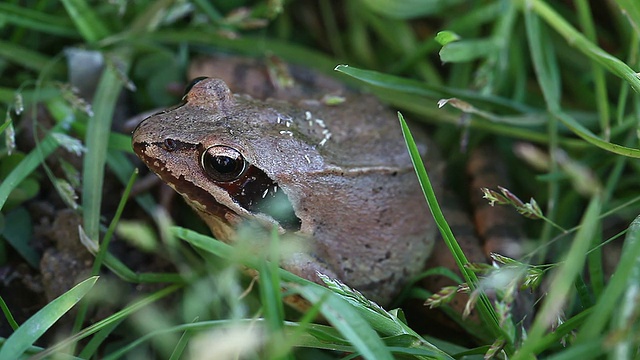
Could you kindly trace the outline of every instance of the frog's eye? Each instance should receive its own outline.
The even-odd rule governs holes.
[[[186,87],[184,91],[183,97],[187,95],[194,86],[201,81],[207,78],[208,77],[202,76],[200,77],[194,78]]]
[[[215,181],[222,182],[229,182],[234,180],[241,176],[247,167],[247,163],[241,154],[233,148],[221,145],[216,145],[208,148],[201,154],[201,166],[207,175]]]

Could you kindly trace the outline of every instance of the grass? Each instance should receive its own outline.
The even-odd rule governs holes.
[[[0,43],[0,106],[7,116],[0,129],[8,138],[0,148],[0,267],[12,273],[20,263],[36,275],[40,253],[29,237],[41,222],[30,206],[55,190],[50,184],[62,184],[82,195],[76,211],[83,218],[83,242],[96,253],[93,276],[51,301],[38,299],[38,312],[27,312],[10,300],[17,281],[5,278],[6,290],[0,289],[4,337],[0,342],[0,360],[70,353],[79,358],[195,358],[209,354],[214,343],[217,356],[243,353],[241,357],[277,359],[362,356],[366,358],[455,358],[488,354],[518,359],[543,358],[635,358],[639,344],[637,333],[640,244],[637,206],[638,150],[640,8],[634,0],[557,2],[537,0],[443,1],[431,8],[426,0],[403,2],[364,0],[345,2],[254,2],[230,1],[223,4],[195,1],[88,2],[84,0],[6,1],[0,5],[2,39]],[[536,201],[515,203],[538,216],[526,223],[528,246],[526,275],[547,282],[525,336],[519,336],[503,308],[479,292],[476,305],[482,319],[479,332],[469,328],[464,347],[419,332],[420,318],[405,319],[402,309],[384,310],[330,278],[324,288],[277,268],[277,248],[259,255],[240,245],[229,246],[183,226],[199,227],[186,215],[173,219],[158,210],[151,194],[104,196],[101,188],[116,181],[129,190],[134,167],[127,134],[112,130],[120,94],[125,88],[136,110],[170,106],[179,100],[164,89],[181,82],[191,57],[212,51],[260,57],[272,55],[319,70],[373,93],[402,112],[401,123],[411,153],[411,129],[425,122],[455,171],[463,160],[465,150],[488,138],[503,154],[514,183],[511,193]],[[98,51],[105,62],[91,105],[64,85],[77,70],[67,64],[64,49],[71,47]],[[482,276],[471,271],[429,187],[427,173],[414,158],[427,200],[471,290],[482,289]],[[140,252],[166,266],[139,270],[107,248],[114,231],[119,241],[148,239]],[[74,146],[72,138],[82,140],[83,168],[64,172],[56,165],[66,160],[59,149]],[[301,293],[312,305],[302,316],[282,306],[282,296]],[[259,270],[257,286],[241,274],[244,266]],[[39,135],[34,146],[24,139],[30,128]],[[127,220],[129,235],[116,229],[121,218]],[[110,314],[94,320],[97,309],[108,309]],[[65,194],[67,207],[75,206],[73,194]],[[16,149],[10,144],[13,127],[18,139]],[[623,247],[618,257],[612,253],[616,246]],[[318,324],[318,313],[327,321]]]

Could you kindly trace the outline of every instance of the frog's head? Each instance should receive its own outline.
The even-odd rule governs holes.
[[[287,116],[259,101],[243,97],[235,97],[221,79],[201,78],[195,80],[186,92],[182,104],[151,116],[142,121],[134,131],[132,142],[134,151],[152,171],[183,196],[209,225],[216,235],[224,239],[232,234],[232,229],[245,219],[257,220],[266,225],[276,224],[282,232],[300,230],[301,223],[285,190],[279,185],[279,175],[287,174],[289,180],[296,169],[296,162],[309,165],[309,156],[304,157],[297,152],[286,152],[287,141],[293,146],[296,141],[291,135],[268,123],[282,123],[283,128],[289,127]]]

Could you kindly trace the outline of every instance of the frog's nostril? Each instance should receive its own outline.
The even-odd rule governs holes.
[[[178,146],[176,141],[173,139],[168,138],[164,140],[163,144],[163,148],[167,151],[171,152],[175,150],[176,150],[177,146]]]

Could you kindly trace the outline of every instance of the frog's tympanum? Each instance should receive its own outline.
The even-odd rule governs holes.
[[[324,89],[313,92],[300,91],[298,98],[259,100],[246,95],[232,93],[224,81],[212,77],[196,80],[184,96],[182,104],[145,119],[133,133],[133,149],[150,169],[181,194],[210,227],[217,238],[233,242],[234,230],[243,221],[251,220],[270,228],[275,225],[281,233],[295,234],[308,245],[305,249],[284,259],[281,266],[296,274],[318,282],[317,272],[339,279],[382,304],[387,304],[408,280],[423,269],[435,243],[436,227],[423,197],[408,155],[396,115],[371,96],[338,89],[338,93],[328,94]],[[427,138],[416,133],[421,151],[436,189],[440,189],[442,167],[435,149]],[[340,95],[345,100],[331,106],[323,95]]]

